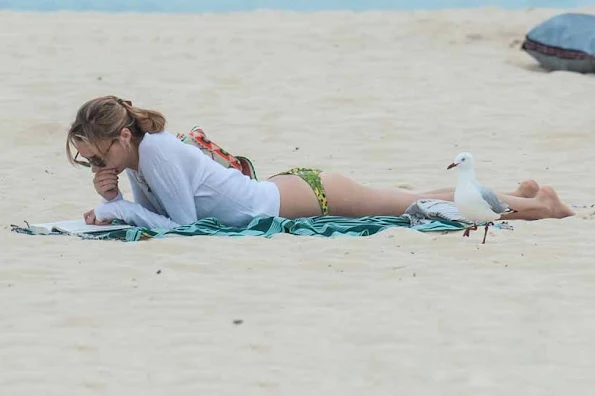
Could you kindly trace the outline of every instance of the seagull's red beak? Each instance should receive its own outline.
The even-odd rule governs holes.
[[[454,163],[450,163],[452,164],[448,165],[447,169],[450,169],[457,166],[459,164]]]

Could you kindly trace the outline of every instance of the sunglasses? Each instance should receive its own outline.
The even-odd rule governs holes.
[[[93,166],[99,168],[105,168],[107,165],[105,159],[98,156],[94,156],[89,158],[85,160],[79,160],[78,158],[80,154],[78,150],[73,160],[77,164],[89,168]],[[114,139],[106,151],[104,155],[107,155],[111,149],[113,145],[118,139]]]

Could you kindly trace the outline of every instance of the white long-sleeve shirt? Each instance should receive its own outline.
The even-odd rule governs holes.
[[[121,194],[112,201],[102,203],[94,209],[97,220],[119,219],[132,225],[154,228],[170,228],[193,223],[202,218],[209,217],[216,217],[224,224],[232,226],[244,226],[257,216],[278,216],[280,207],[280,194],[276,185],[269,181],[255,181],[234,168],[228,170],[204,154],[197,147],[181,142],[172,134],[166,131],[161,133],[146,134],[140,144],[138,170],[126,169],[135,202],[124,200]]]

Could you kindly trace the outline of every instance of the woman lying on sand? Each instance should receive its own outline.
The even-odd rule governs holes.
[[[80,108],[68,134],[66,147],[70,162],[91,167],[94,174],[94,186],[104,202],[83,215],[87,224],[105,224],[117,219],[136,226],[168,228],[191,224],[202,218],[214,217],[224,224],[234,226],[245,226],[256,216],[276,216],[292,218],[326,215],[357,217],[372,215],[401,215],[417,199],[430,199],[453,200],[453,189],[445,189],[421,193],[414,193],[397,189],[381,189],[364,186],[340,174],[304,168],[297,168],[260,181],[254,180],[235,169],[226,169],[193,146],[182,142],[169,132],[164,131],[165,119],[159,112],[139,108],[114,96],[107,96],[90,100]],[[520,219],[531,220],[572,216],[573,212],[561,202],[554,190],[549,187],[540,187],[533,181],[526,181],[513,193],[499,194],[499,198],[518,212],[505,215],[503,219]],[[130,180],[134,202],[123,199],[118,187],[118,175],[125,170]],[[71,145],[78,151],[72,156]]]

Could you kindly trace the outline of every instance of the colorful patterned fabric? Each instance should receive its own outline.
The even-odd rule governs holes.
[[[322,215],[326,216],[330,213],[325,189],[322,183],[320,176],[321,170],[317,169],[309,168],[298,168],[293,168],[285,172],[280,173],[277,175],[294,175],[298,176],[304,180],[312,189],[319,203],[321,209]]]
[[[207,138],[203,129],[198,126],[194,126],[188,134],[177,133],[177,138],[183,142],[197,147],[205,154],[226,168],[234,168],[253,179],[257,179],[256,173],[252,162],[246,157],[232,155],[214,142]]]

